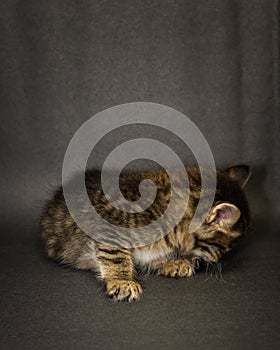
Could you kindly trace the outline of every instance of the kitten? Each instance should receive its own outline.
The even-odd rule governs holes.
[[[248,229],[249,221],[249,210],[243,189],[249,179],[250,173],[249,167],[241,165],[230,168],[224,171],[217,171],[217,184],[214,202],[210,211],[203,223],[195,232],[189,233],[189,226],[199,200],[201,189],[201,180],[199,170],[195,168],[186,168],[189,180],[189,199],[187,209],[181,221],[167,234],[155,242],[145,246],[125,248],[112,244],[108,244],[97,241],[85,234],[76,224],[70,214],[65,202],[62,190],[57,191],[53,199],[48,202],[41,220],[42,232],[42,237],[48,256],[56,261],[80,269],[95,271],[99,279],[104,282],[106,292],[108,296],[117,300],[130,301],[139,299],[142,293],[141,285],[135,280],[135,272],[137,268],[143,271],[154,272],[167,277],[191,277],[202,262],[214,263],[219,261],[224,254],[230,250],[237,239],[244,235]],[[97,212],[108,222],[125,227],[136,227],[143,226],[160,217],[167,208],[170,198],[170,183],[167,173],[162,170],[151,172],[120,175],[120,188],[125,198],[134,201],[139,199],[139,183],[146,178],[151,179],[157,187],[157,195],[153,204],[144,212],[135,214],[120,212],[109,203],[101,190],[100,173],[96,172],[86,172],[86,185],[89,197]],[[102,225],[96,224],[95,231],[102,232]]]

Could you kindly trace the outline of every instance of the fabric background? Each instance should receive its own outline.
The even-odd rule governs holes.
[[[27,2],[2,0],[0,5],[1,27],[1,94],[1,177],[1,288],[2,348],[113,349],[149,349],[166,348],[211,349],[270,348],[279,343],[278,252],[279,223],[272,218],[279,216],[280,171],[279,167],[279,3],[275,0],[211,0],[117,1],[31,0]],[[75,132],[89,117],[109,107],[133,101],[143,101],[159,103],[175,108],[193,120],[208,141],[219,168],[241,163],[252,165],[253,175],[247,190],[253,213],[253,233],[240,248],[224,260],[224,279],[230,282],[223,283],[213,278],[206,282],[203,273],[188,281],[175,281],[152,277],[144,281],[145,294],[143,300],[133,305],[112,304],[105,299],[92,275],[57,267],[45,259],[39,241],[38,220],[44,200],[50,197],[53,187],[60,184],[62,162],[68,143]],[[124,135],[119,134],[107,138],[93,160],[100,165],[103,158]],[[184,156],[185,151],[178,141],[165,139]],[[160,130],[145,130],[156,138],[163,138]]]

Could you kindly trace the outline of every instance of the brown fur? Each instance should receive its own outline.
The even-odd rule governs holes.
[[[214,203],[205,221],[195,232],[190,233],[188,229],[199,199],[201,187],[199,170],[195,168],[187,168],[190,189],[188,207],[183,218],[174,229],[153,244],[135,248],[122,248],[114,244],[106,244],[98,242],[87,235],[79,228],[70,215],[64,199],[62,189],[57,192],[54,197],[47,205],[41,220],[42,232],[42,237],[49,257],[61,263],[69,265],[79,269],[95,271],[100,279],[104,282],[107,295],[115,299],[131,301],[139,298],[142,293],[141,285],[134,279],[136,268],[170,277],[188,277],[193,275],[200,262],[217,263],[225,253],[230,250],[237,239],[247,232],[249,221],[249,211],[243,188],[249,177],[249,168],[245,166],[237,166],[222,172],[217,172],[217,186]],[[154,203],[144,212],[133,214],[121,212],[111,206],[103,194],[100,184],[100,174],[96,172],[87,172],[86,177],[86,184],[89,197],[97,212],[106,220],[117,226],[130,227],[144,226],[159,218],[167,207],[170,199],[170,185],[168,175],[164,170],[158,171],[124,175],[120,177],[120,187],[125,198],[132,200],[138,199],[140,195],[138,188],[140,182],[145,178],[151,179],[157,187],[158,192]],[[102,232],[102,224],[93,228]],[[113,231],[111,240],[115,240]],[[180,175],[177,180],[180,184]]]

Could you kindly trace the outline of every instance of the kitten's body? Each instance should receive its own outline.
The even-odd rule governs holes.
[[[249,219],[249,209],[242,188],[247,181],[249,174],[248,167],[240,166],[231,168],[226,171],[217,173],[217,186],[214,203],[205,221],[195,232],[190,233],[188,229],[199,199],[201,187],[199,171],[195,168],[187,168],[190,189],[188,206],[182,219],[167,235],[164,231],[161,238],[153,243],[135,248],[122,248],[117,234],[113,244],[101,243],[85,234],[77,225],[72,218],[68,210],[61,189],[57,192],[53,200],[49,202],[42,219],[42,236],[49,257],[79,269],[93,270],[105,284],[107,294],[118,300],[126,300],[130,301],[139,298],[142,292],[141,286],[134,278],[136,268],[148,271],[154,271],[162,275],[172,277],[187,277],[192,276],[200,261],[213,262],[219,261],[223,254],[230,250],[235,240],[240,237],[247,231]],[[146,211],[139,214],[131,214],[120,212],[107,201],[100,187],[100,176],[96,173],[87,173],[86,178],[86,185],[91,202],[104,219],[116,225],[120,225],[124,227],[135,227],[144,226],[159,218],[167,208],[170,198],[170,184],[166,172],[161,171],[146,173],[132,174],[120,177],[120,188],[125,198],[135,200],[139,198],[138,184],[145,178],[151,179],[157,187],[158,192],[155,202]],[[100,233],[103,229],[102,225],[97,225],[93,228]]]

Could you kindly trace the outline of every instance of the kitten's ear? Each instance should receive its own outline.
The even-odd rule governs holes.
[[[231,179],[239,184],[240,187],[244,188],[248,181],[251,175],[250,167],[246,165],[238,165],[229,168],[222,172],[225,174]]]
[[[241,213],[239,209],[234,205],[230,203],[224,202],[226,203],[221,203],[213,207],[210,212],[207,219],[208,223],[211,225],[217,224],[223,226],[232,226],[237,222],[240,217]]]

